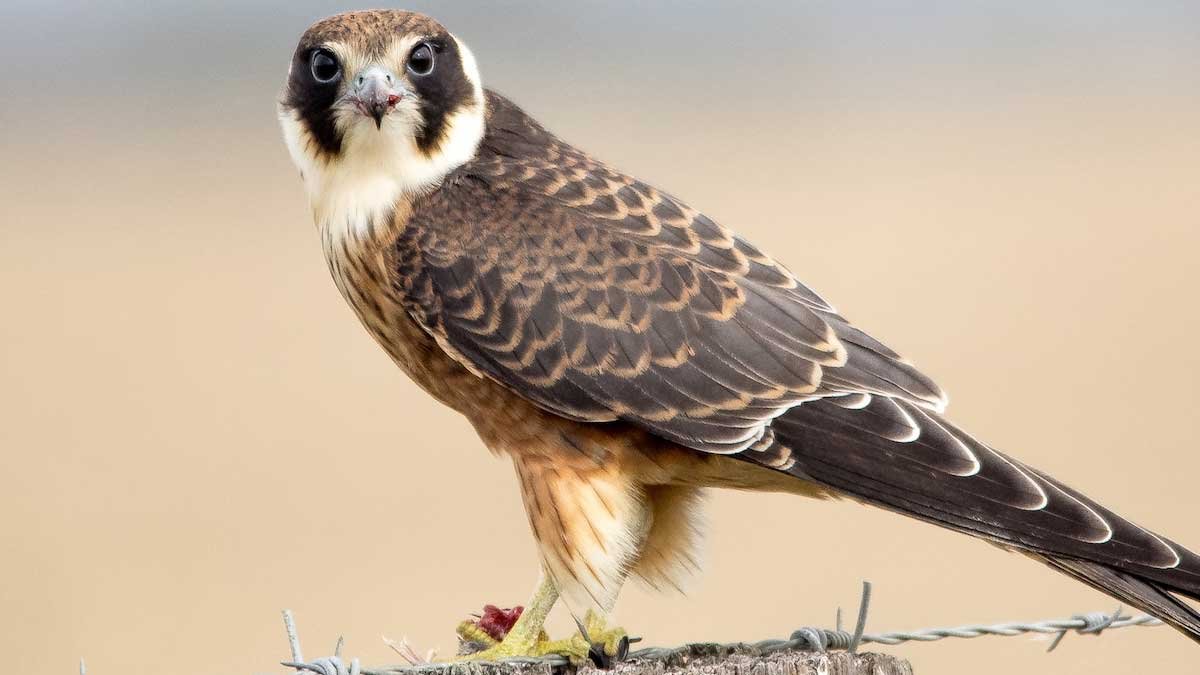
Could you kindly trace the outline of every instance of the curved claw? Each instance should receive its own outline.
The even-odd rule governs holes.
[[[630,644],[638,639],[631,639],[622,628],[607,628],[602,617],[589,609],[582,623],[577,617],[573,617],[581,636],[588,646],[587,657],[597,668],[606,669],[612,668],[614,664],[627,658]]]

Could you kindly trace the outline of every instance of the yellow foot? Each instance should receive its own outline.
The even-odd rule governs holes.
[[[488,604],[476,620],[462,621],[456,629],[460,642],[459,654],[454,661],[490,661],[521,657],[537,657],[558,654],[566,657],[576,664],[586,659],[589,646],[581,637],[565,640],[551,641],[541,627],[519,621],[524,611],[521,607],[502,609]]]
[[[454,661],[494,661],[512,658],[557,655],[567,658],[572,664],[580,665],[590,660],[598,666],[606,667],[616,660],[623,659],[628,651],[629,640],[625,631],[618,628],[608,628],[602,618],[592,611],[588,612],[583,622],[579,624],[580,632],[567,639],[551,640],[545,632],[539,629],[536,635],[520,630],[521,626],[515,624],[521,613],[521,609],[501,610],[488,606],[479,620],[461,622],[456,630],[462,649]]]
[[[478,651],[459,655],[452,660],[457,661],[477,661],[488,662],[514,658],[525,658],[557,655],[565,657],[573,664],[580,665],[588,660],[590,645],[579,635],[563,640],[550,640],[543,632],[536,640],[529,642],[504,640]]]

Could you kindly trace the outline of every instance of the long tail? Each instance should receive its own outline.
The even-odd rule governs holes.
[[[810,402],[796,407],[775,421],[771,428],[777,445],[789,451],[794,462],[783,470],[795,476],[826,485],[852,498],[978,537],[1027,554],[1126,603],[1155,615],[1200,643],[1200,613],[1179,596],[1200,601],[1200,556],[1119,516],[1054,479],[976,441],[937,414],[904,401],[882,396],[861,395]]]

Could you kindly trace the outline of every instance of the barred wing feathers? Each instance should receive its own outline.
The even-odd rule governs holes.
[[[770,421],[800,403],[834,394],[864,391],[896,397],[919,406],[941,407],[944,397],[935,384],[881,344],[852,327],[780,265],[709,218],[656,189],[610,169],[532,127],[516,137],[536,151],[508,143],[463,168],[415,209],[396,246],[401,295],[408,299],[411,313],[454,357],[553,412],[582,421],[633,421],[674,442],[705,452],[736,453],[762,441]]]

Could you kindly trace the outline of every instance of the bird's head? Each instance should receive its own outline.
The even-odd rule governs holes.
[[[451,171],[474,156],[484,132],[485,102],[476,63],[469,49],[432,18],[411,12],[382,10],[346,13],[318,21],[303,34],[293,56],[279,106],[279,115],[291,156],[304,177],[314,209],[341,208],[345,199],[391,202],[404,194],[416,194],[438,184]]]

